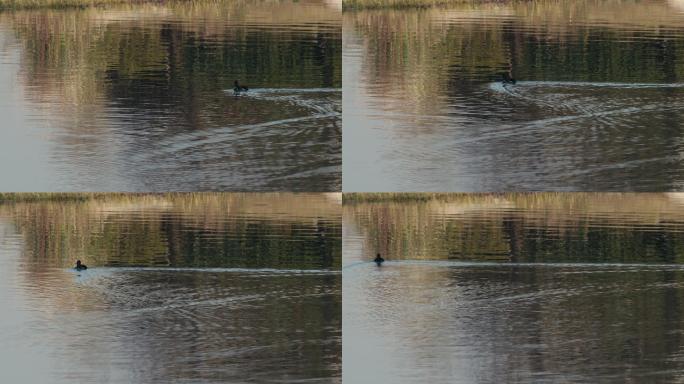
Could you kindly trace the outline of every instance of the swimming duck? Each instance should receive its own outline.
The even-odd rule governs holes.
[[[503,75],[502,84],[511,84],[515,85],[516,83],[516,79],[512,77],[508,74],[505,74]]]
[[[248,86],[240,85],[238,80],[235,80],[234,83],[234,94],[239,94],[239,93],[244,91],[245,92],[249,90]]]
[[[75,269],[79,271],[88,269],[86,268],[88,267],[79,260],[77,260],[76,263]]]
[[[381,256],[380,253],[378,253],[373,261],[379,266],[385,261]]]

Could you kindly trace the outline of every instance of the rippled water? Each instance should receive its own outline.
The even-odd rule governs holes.
[[[680,52],[684,47],[684,10],[680,2],[580,1],[536,1],[517,3],[472,5],[426,10],[392,10],[345,12],[344,19],[344,73],[345,77],[344,126],[345,141],[356,143],[344,151],[345,191],[473,191],[538,190],[664,191],[683,190],[684,172],[680,159],[682,150],[681,133],[684,64]],[[505,77],[516,78],[516,84],[501,84]]]
[[[507,194],[503,195],[466,195],[427,201],[345,203],[343,241],[343,328],[344,380],[357,383],[390,382],[400,383],[553,382],[673,382],[681,380],[684,363],[680,338],[683,333],[681,308],[684,303],[684,201],[680,195],[640,194]],[[369,261],[380,251],[387,261],[380,267]]]
[[[78,10],[33,10],[0,14],[0,105],[4,119],[0,133],[0,171],[4,176],[1,189],[8,191],[133,191],[274,190],[333,191],[341,188],[341,12],[324,2],[200,1],[111,6]],[[251,90],[236,97],[232,83],[237,79]]]
[[[340,204],[333,195],[215,195],[167,195],[101,198],[82,202],[47,202],[0,204],[0,302],[4,315],[0,317],[0,382],[122,383],[135,382],[253,382],[276,381],[328,383],[341,381],[341,345]],[[79,273],[70,268],[77,257],[90,267]]]

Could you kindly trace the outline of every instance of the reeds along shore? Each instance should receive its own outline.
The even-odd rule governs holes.
[[[133,5],[137,4],[164,5],[172,5],[189,4],[190,7],[195,3],[200,3],[221,5],[222,1],[218,1],[214,0],[205,2],[201,0],[0,0],[0,10],[38,9],[39,8],[53,9],[70,8],[84,8],[100,6],[123,4],[128,4]],[[332,8],[339,8],[341,3],[336,0],[327,0],[322,2],[328,5]],[[262,4],[282,5],[284,2],[277,0],[262,0]],[[233,4],[247,3],[249,0],[236,0],[230,2]],[[308,3],[313,1],[311,0],[305,0],[300,2]],[[277,17],[283,13],[273,13]],[[292,1],[292,3],[299,3],[300,1]],[[314,4],[319,1],[313,0]]]
[[[128,3],[139,3],[144,1],[108,0],[0,0],[0,10],[26,9],[49,8],[57,9],[64,8],[83,8],[102,5]]]
[[[580,192],[518,192],[496,193],[404,193],[383,192],[379,193],[344,193],[343,198],[345,206],[363,205],[369,203],[399,204],[406,203],[429,203],[437,205],[444,204],[450,206],[459,205],[463,206],[474,205],[480,207],[500,207],[501,203],[511,204],[518,209],[544,209],[568,215],[571,211],[585,214],[593,212],[612,212],[643,213],[649,215],[661,214],[668,215],[684,215],[684,193]]]
[[[150,206],[162,206],[195,213],[223,215],[227,212],[247,212],[251,214],[274,215],[281,217],[289,217],[308,221],[310,217],[321,217],[333,219],[341,216],[341,193],[297,193],[279,192],[257,193],[233,192],[180,192],[158,193],[119,193],[101,192],[51,193],[38,192],[34,193],[0,193],[0,208],[4,205],[15,203],[45,203],[57,207],[62,203],[73,202],[84,202],[92,210],[99,210],[103,207]]]
[[[344,10],[355,9],[372,9],[391,8],[395,9],[410,8],[425,8],[470,3],[482,3],[485,1],[461,0],[343,0],[342,4]]]
[[[573,8],[581,14],[588,10],[594,10],[598,8],[606,9],[610,7],[615,11],[614,6],[616,4],[623,8],[615,17],[620,18],[640,18],[646,20],[654,20],[653,16],[648,18],[642,14],[633,12],[634,8],[652,8],[656,10],[656,16],[660,16],[656,8],[662,8],[658,2],[635,2],[627,0],[580,0],[563,2],[544,0],[527,1],[523,0],[342,0],[343,9],[349,10],[356,9],[391,9],[445,7],[458,5],[471,6],[486,5],[492,7],[500,6],[531,7],[543,12],[550,8]],[[678,8],[684,7],[684,2],[680,0],[671,0],[667,3]]]

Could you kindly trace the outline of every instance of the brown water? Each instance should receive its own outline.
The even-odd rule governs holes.
[[[3,12],[0,16],[0,104],[3,120],[0,136],[0,171],[4,177],[0,189],[7,191],[134,191],[272,190],[335,191],[341,188],[341,11],[321,1],[198,1],[157,4],[122,5],[84,9]],[[252,89],[236,98],[232,89],[235,78]]]
[[[344,140],[351,143],[344,149],[344,191],[508,191],[515,190],[670,191],[683,189],[684,171],[680,160],[682,149],[681,131],[684,64],[684,8],[681,1],[535,1],[461,6],[423,10],[382,10],[345,12],[343,44],[344,82]],[[513,76],[518,83],[502,85],[503,77]]]
[[[396,383],[585,382],[676,382],[683,379],[684,351],[682,347],[684,292],[684,201],[680,195],[644,194],[508,194],[500,195],[463,195],[439,200],[365,203],[345,203],[343,238],[343,328],[344,380],[356,383],[391,382]],[[378,251],[387,260],[380,268],[370,261]]]
[[[111,197],[85,201],[0,204],[0,302],[4,315],[0,317],[0,382],[104,383],[153,382],[258,382],[271,381],[339,383],[341,374],[341,337],[340,212],[339,195],[254,195],[206,194]],[[77,257],[90,267],[79,273],[70,268]]]

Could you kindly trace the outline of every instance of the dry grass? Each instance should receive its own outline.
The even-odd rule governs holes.
[[[343,0],[343,10],[358,9],[374,9],[391,8],[395,9],[416,8],[425,8],[451,5],[469,3],[483,3],[489,1],[459,0]]]
[[[83,8],[110,4],[131,3],[134,1],[126,0],[0,0],[0,10],[15,9],[25,9],[48,8],[52,8],[56,9],[63,8]],[[139,3],[143,1],[135,1]]]
[[[565,216],[576,214],[587,215],[587,214],[608,212],[634,215],[648,221],[662,217],[683,216],[684,212],[684,193],[630,193],[564,192],[547,192],[539,193],[530,192],[526,193],[345,193],[343,197],[345,206],[350,206],[381,203],[387,205],[418,203],[427,203],[434,208],[446,206],[451,208],[472,206],[497,208],[503,202],[522,211],[546,210]]]
[[[112,193],[55,193],[35,192],[33,193],[0,193],[0,203],[15,202],[61,201],[84,201],[108,198],[129,196],[129,198],[138,194]]]

